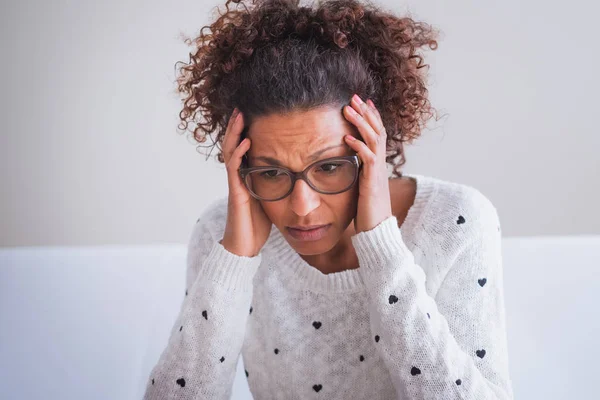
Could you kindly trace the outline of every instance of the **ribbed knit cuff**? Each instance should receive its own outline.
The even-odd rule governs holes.
[[[412,255],[404,242],[395,216],[390,216],[374,228],[368,231],[361,232],[352,236],[351,240],[359,261],[360,268],[371,271],[378,270],[385,265],[389,265],[391,261],[396,259],[399,262]]]
[[[199,269],[198,277],[201,279],[208,279],[219,284],[227,290],[238,291],[249,291],[252,287],[252,282],[262,259],[262,254],[252,257],[239,256],[226,250],[222,244],[216,241],[205,259]]]

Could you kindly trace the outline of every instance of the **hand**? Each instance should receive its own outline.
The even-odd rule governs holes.
[[[356,233],[370,230],[392,215],[388,174],[386,162],[386,148],[387,134],[380,115],[370,98],[365,104],[358,95],[354,95],[349,106],[344,106],[344,116],[357,127],[364,142],[356,139],[350,135],[345,136],[346,143],[357,152],[363,164],[359,178],[359,196],[357,208],[357,214],[354,220]]]
[[[253,257],[257,255],[266,242],[270,234],[272,223],[264,212],[260,203],[250,194],[239,176],[238,170],[242,162],[242,157],[250,148],[250,139],[246,138],[238,145],[241,133],[244,126],[243,115],[236,109],[230,118],[223,142],[223,154],[227,172],[229,190],[227,220],[223,239],[220,242],[227,251],[240,256]]]

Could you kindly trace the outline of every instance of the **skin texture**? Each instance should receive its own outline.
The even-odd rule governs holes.
[[[358,261],[350,237],[356,233],[354,219],[357,213],[359,181],[351,190],[335,195],[325,195],[312,190],[303,180],[298,180],[291,194],[282,200],[271,202],[260,202],[265,213],[286,239],[292,248],[309,264],[325,274],[358,268]],[[248,131],[248,137],[253,141],[247,153],[251,166],[263,166],[276,165],[257,157],[268,157],[278,160],[280,165],[295,171],[300,171],[313,162],[325,158],[356,154],[343,137],[349,135],[361,140],[358,128],[346,119],[341,109],[332,107],[324,107],[306,111],[299,111],[288,114],[274,114],[256,118]],[[406,178],[389,179],[389,195],[393,213],[401,224],[414,200],[416,186],[412,179]],[[289,235],[286,227],[297,225],[318,225],[332,223],[325,237],[317,241],[301,242]],[[313,158],[309,157],[320,150],[331,146],[337,146],[326,151]]]

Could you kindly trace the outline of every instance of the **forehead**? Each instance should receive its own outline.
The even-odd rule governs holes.
[[[356,128],[343,116],[341,107],[325,106],[306,111],[296,111],[284,114],[273,114],[256,118],[248,130],[248,135],[252,140],[251,153],[267,151],[283,153],[294,152],[309,153],[319,150],[324,146],[337,143],[343,143],[343,136],[347,134],[355,134]]]

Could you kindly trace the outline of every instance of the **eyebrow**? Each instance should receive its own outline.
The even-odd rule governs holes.
[[[321,154],[331,149],[336,148],[343,147],[347,145],[343,144],[338,144],[329,146],[322,149],[314,153],[307,158],[312,161],[313,160],[317,159]],[[283,164],[278,160],[274,158],[265,156],[253,157],[252,156],[249,158],[256,160],[261,160],[265,162],[270,163],[274,165],[283,166]]]

